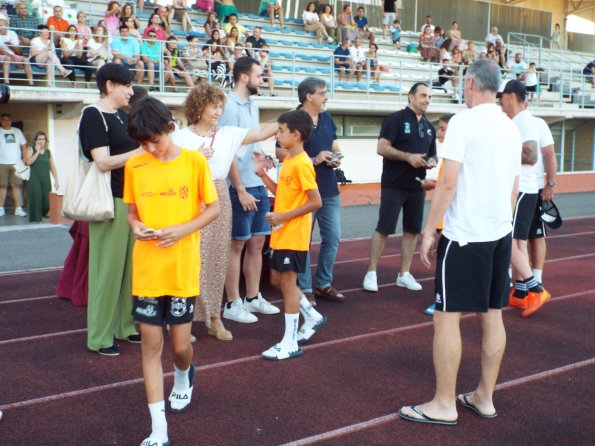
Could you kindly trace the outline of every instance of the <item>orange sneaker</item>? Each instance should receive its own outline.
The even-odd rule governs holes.
[[[525,310],[528,308],[529,296],[527,296],[524,298],[518,298],[514,296],[513,297],[514,289],[513,291],[509,297],[509,306],[523,310]]]
[[[522,317],[527,317],[531,315],[544,305],[551,297],[551,294],[547,290],[543,289],[541,293],[530,292],[526,299],[528,299],[529,303],[527,307],[521,314]]]

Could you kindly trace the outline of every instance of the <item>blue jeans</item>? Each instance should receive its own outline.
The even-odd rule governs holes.
[[[322,241],[321,242],[316,275],[316,286],[319,288],[325,288],[332,285],[333,277],[333,270],[339,244],[340,236],[340,195],[322,198],[322,207],[313,213],[313,223],[317,220],[319,227]],[[310,264],[310,253],[308,253],[305,272],[298,274],[298,287],[304,292],[313,292],[312,280],[312,276]]]

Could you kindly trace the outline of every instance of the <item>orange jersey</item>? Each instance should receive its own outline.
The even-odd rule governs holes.
[[[48,18],[47,25],[49,27],[53,26],[55,31],[66,32],[70,24],[67,20],[63,19],[57,19],[53,16],[52,16]]]
[[[275,213],[283,213],[308,203],[306,191],[318,188],[315,179],[315,173],[312,162],[305,151],[291,158],[289,156],[284,159],[278,180],[274,209]],[[308,213],[284,222],[278,230],[272,231],[270,239],[270,248],[278,250],[308,251],[311,237],[312,214]]]
[[[125,166],[125,175],[123,200],[127,203],[136,205],[140,220],[149,228],[156,230],[191,221],[200,215],[202,203],[209,204],[215,202],[218,198],[207,162],[204,156],[198,152],[182,149],[180,155],[172,162],[161,162],[148,153],[144,152],[129,159]],[[166,248],[157,247],[158,240],[135,242],[132,261],[132,292],[134,296],[156,297],[169,295],[179,297],[191,297],[199,295],[200,253],[200,233],[196,231]]]

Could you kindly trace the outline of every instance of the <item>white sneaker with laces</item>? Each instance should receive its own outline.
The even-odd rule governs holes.
[[[267,301],[262,295],[259,291],[257,298],[249,302],[245,297],[243,304],[244,308],[248,311],[252,313],[260,313],[269,315],[274,314],[280,313],[280,309]]]
[[[417,291],[421,290],[423,288],[408,271],[402,275],[399,273],[396,280],[396,284],[397,286],[406,288],[410,290]]]
[[[301,356],[303,354],[303,350],[298,347],[297,345],[288,347],[281,343],[277,343],[269,349],[263,352],[262,355],[265,359],[275,361]]]
[[[363,285],[363,289],[370,292],[378,292],[377,277],[376,272],[374,271],[368,271],[365,276],[364,278]]]
[[[15,210],[15,216],[26,217],[27,215],[27,214],[23,209],[22,207],[17,207]]]
[[[242,323],[254,323],[258,321],[258,318],[248,311],[246,309],[244,306],[241,298],[239,298],[230,303],[226,303],[223,313],[223,317],[227,319]]]
[[[0,207],[0,217],[3,216],[5,216],[5,211],[3,207]]]

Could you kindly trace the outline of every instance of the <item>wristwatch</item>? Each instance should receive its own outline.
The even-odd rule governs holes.
[[[547,181],[546,185],[549,187],[554,187],[556,186],[556,182],[554,181]]]

